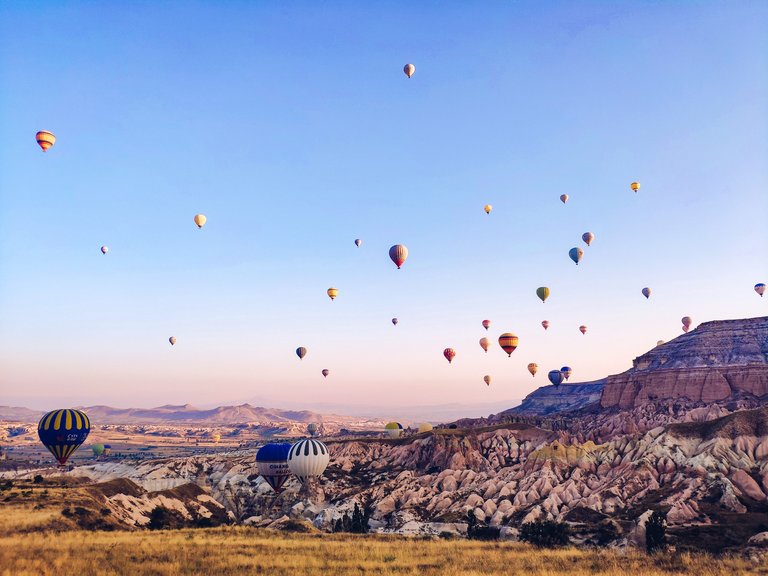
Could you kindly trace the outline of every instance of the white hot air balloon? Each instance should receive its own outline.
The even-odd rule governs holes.
[[[325,444],[315,439],[303,439],[292,445],[288,455],[287,461],[291,471],[302,483],[306,483],[309,478],[318,477],[323,473],[329,462],[330,458],[328,450]]]

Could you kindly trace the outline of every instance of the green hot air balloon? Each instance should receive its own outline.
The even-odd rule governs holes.
[[[550,289],[547,287],[539,287],[536,291],[537,296],[540,298],[543,303],[544,303],[549,296],[550,294]]]
[[[102,444],[93,444],[91,448],[93,453],[96,458],[100,457],[104,452],[104,445]]]

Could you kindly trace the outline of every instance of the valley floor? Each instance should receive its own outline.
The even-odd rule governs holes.
[[[732,557],[714,558],[704,554],[667,553],[650,556],[641,553],[569,548],[556,550],[542,550],[521,544],[471,541],[329,534],[291,534],[240,527],[152,531],[125,531],[103,532],[81,531],[16,533],[0,538],[0,575],[9,576],[75,574],[82,575],[211,575],[222,576],[265,573],[278,576],[329,574],[339,576],[367,574],[439,576],[508,574],[543,575],[653,575],[694,574],[698,576],[748,574],[768,574],[768,564]]]

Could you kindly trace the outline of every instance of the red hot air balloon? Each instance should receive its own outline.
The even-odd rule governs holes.
[[[482,325],[487,331],[491,323],[491,321],[486,319],[482,321]]]
[[[587,330],[587,326],[583,325],[582,324],[579,328],[582,334],[586,334]]]
[[[329,370],[327,369],[323,369],[322,371],[322,375],[327,378],[327,377],[329,374]]]
[[[690,317],[686,316],[684,317],[683,317],[681,321],[683,325],[683,329],[686,334],[689,330],[692,323],[692,319]]]
[[[406,260],[408,256],[408,251],[407,247],[401,244],[398,244],[391,247],[389,251],[389,255],[392,261],[394,262],[398,269],[400,269],[402,265]]]
[[[451,363],[453,358],[455,357],[456,353],[452,348],[446,348],[443,353],[444,357],[447,359],[449,363]]]
[[[542,327],[546,330],[547,330],[550,324],[548,320],[543,320],[541,323]]]

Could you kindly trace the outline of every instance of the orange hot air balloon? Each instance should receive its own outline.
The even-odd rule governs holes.
[[[568,202],[569,196],[566,194],[562,194],[560,197],[560,199],[564,204]]]
[[[531,374],[533,378],[536,374],[538,369],[538,365],[535,363],[529,363],[527,367],[528,370]]]
[[[444,357],[447,359],[449,363],[451,363],[453,358],[455,357],[456,353],[452,348],[446,348],[443,353]]]
[[[587,326],[583,325],[582,324],[579,328],[582,334],[586,334],[587,330]]]
[[[631,189],[635,192],[637,192],[640,188],[640,183],[638,182],[632,182],[631,185]]]
[[[410,79],[415,72],[415,67],[413,64],[409,63],[404,66],[403,70],[407,77]]]
[[[53,146],[56,140],[56,138],[54,134],[48,131],[39,131],[36,135],[36,140],[41,149],[45,152]]]
[[[487,386],[490,386],[492,379],[490,375],[485,375],[483,379]]]
[[[519,340],[517,336],[511,333],[505,333],[500,336],[498,340],[499,344],[504,351],[510,356],[515,349],[518,345]]]
[[[541,323],[542,327],[546,330],[547,330],[550,324],[548,320],[543,320]]]
[[[489,339],[484,337],[479,340],[479,343],[482,349],[487,353],[489,346]]]
[[[689,330],[692,323],[692,319],[690,317],[686,316],[684,317],[683,317],[681,321],[683,325],[683,329],[686,334]]]
[[[337,297],[338,293],[339,292],[337,288],[332,287],[327,290],[327,294],[332,301]]]
[[[206,216],[202,214],[198,214],[194,216],[194,221],[198,228],[202,228],[205,224],[207,220]]]
[[[484,211],[485,209],[486,214],[490,214],[492,210],[492,205],[488,204],[484,206]]]
[[[406,260],[408,256],[408,251],[407,247],[401,244],[398,244],[391,247],[389,251],[389,255],[391,259],[396,265],[399,270],[402,265]]]
[[[482,321],[482,325],[487,331],[491,323],[491,321],[486,319]]]

